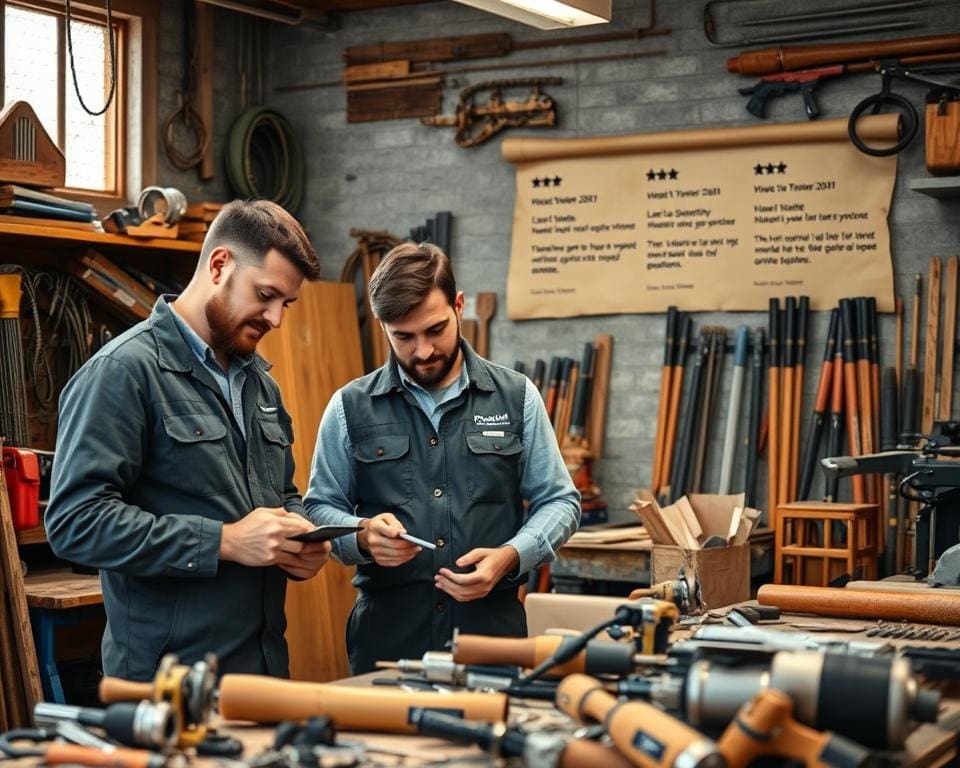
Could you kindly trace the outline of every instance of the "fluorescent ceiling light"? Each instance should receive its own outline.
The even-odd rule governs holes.
[[[611,0],[454,0],[457,2],[502,16],[544,30],[608,23],[612,17]]]

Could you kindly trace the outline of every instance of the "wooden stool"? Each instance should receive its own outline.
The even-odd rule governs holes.
[[[774,583],[783,583],[784,564],[792,562],[792,583],[810,586],[827,586],[831,580],[845,573],[854,578],[873,579],[877,577],[877,538],[876,521],[879,507],[875,504],[833,503],[820,502],[796,502],[778,506],[775,541]],[[832,527],[836,522],[845,526],[846,540],[844,545],[835,545]]]

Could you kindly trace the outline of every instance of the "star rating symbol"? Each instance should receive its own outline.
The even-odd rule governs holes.
[[[532,186],[535,188],[552,186],[557,187],[561,186],[562,181],[562,177],[556,176],[552,177],[534,177],[532,180]]]
[[[756,164],[753,168],[755,175],[760,175],[785,174],[787,170],[788,166],[785,162],[781,161],[777,164],[770,163],[764,164],[760,163]]]
[[[651,182],[659,180],[663,181],[668,179],[673,180],[678,179],[679,172],[673,168],[669,170],[662,168],[658,170],[650,168],[646,174],[646,179]]]

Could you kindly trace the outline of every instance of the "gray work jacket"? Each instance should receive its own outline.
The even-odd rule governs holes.
[[[211,651],[219,656],[220,671],[288,675],[284,606],[286,575],[279,567],[254,568],[219,560],[222,524],[239,520],[256,507],[282,507],[303,514],[303,505],[293,482],[292,429],[276,383],[268,374],[269,364],[258,355],[249,367],[242,393],[247,438],[239,431],[216,383],[188,346],[165,299],[160,298],[150,317],[106,345],[79,370],[62,392],[50,503],[44,518],[48,539],[58,557],[100,569],[107,620],[102,646],[104,673],[134,680],[151,680],[162,654],[173,652],[189,664]]]

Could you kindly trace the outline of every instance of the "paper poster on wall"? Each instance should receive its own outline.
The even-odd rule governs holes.
[[[518,319],[665,311],[671,304],[685,311],[766,310],[770,297],[808,295],[813,309],[830,309],[842,296],[875,295],[880,312],[894,310],[893,277],[887,221],[896,174],[896,157],[877,158],[863,155],[850,144],[844,119],[808,123],[702,130],[591,139],[506,139],[501,147],[504,158],[516,164],[517,187],[507,294],[508,316]],[[896,115],[864,117],[859,134],[874,143],[896,138]]]

